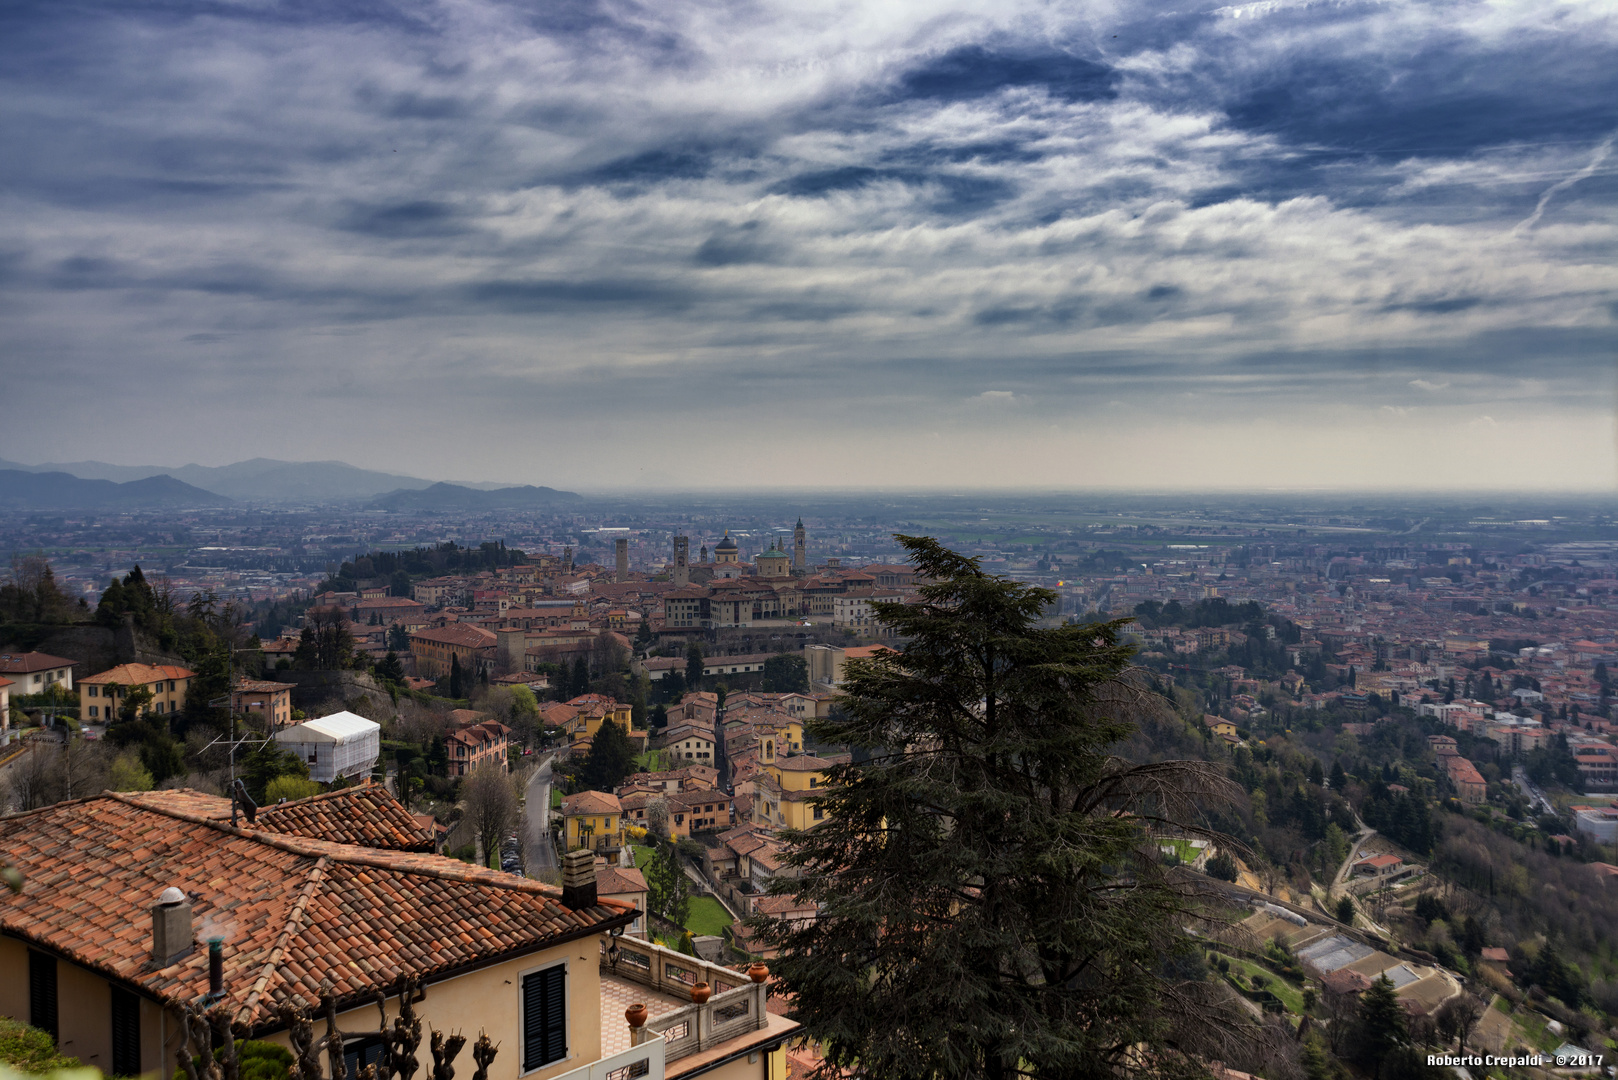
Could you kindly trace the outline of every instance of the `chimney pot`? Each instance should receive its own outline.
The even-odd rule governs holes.
[[[597,906],[597,881],[594,854],[587,849],[579,849],[565,854],[562,861],[562,904],[572,910],[580,910]]]
[[[161,966],[168,966],[190,951],[194,943],[192,919],[192,905],[178,888],[170,887],[161,894],[158,902],[150,908],[152,919],[152,956]]]
[[[216,1000],[223,996],[222,943],[222,938],[214,937],[208,940],[209,975],[209,996]]]

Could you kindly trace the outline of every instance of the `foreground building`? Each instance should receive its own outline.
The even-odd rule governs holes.
[[[0,835],[0,856],[24,875],[22,894],[0,898],[0,1011],[49,1031],[66,1053],[110,1074],[168,1073],[182,1045],[180,1009],[218,1002],[247,1036],[291,1045],[280,1006],[311,1007],[329,982],[349,1057],[359,1064],[375,1060],[378,992],[391,1020],[406,979],[419,984],[416,1012],[440,1031],[485,1032],[501,1049],[489,1072],[491,1080],[584,1080],[608,1076],[783,1080],[785,1043],[799,1025],[766,1009],[766,982],[622,935],[641,915],[631,904],[598,896],[594,860],[585,852],[567,858],[562,889],[425,853],[326,840],[333,832],[385,844],[420,842],[378,788],[361,797],[318,796],[229,822],[229,802],[191,791],[106,794],[11,817]],[[644,1003],[649,1016],[636,1028],[625,1022],[624,1009]],[[209,954],[218,942],[220,980],[211,984]],[[712,998],[698,1004],[690,987],[708,982]],[[343,818],[370,814],[383,819],[376,826]],[[420,1076],[432,1067],[424,1038]]]

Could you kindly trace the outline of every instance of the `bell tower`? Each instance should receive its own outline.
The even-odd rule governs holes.
[[[800,516],[797,521],[794,531],[793,572],[801,576],[806,570],[806,531]]]

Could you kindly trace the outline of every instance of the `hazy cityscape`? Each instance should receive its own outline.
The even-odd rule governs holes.
[[[880,4],[614,0],[18,0],[0,13],[0,842],[0,1080],[1618,1080],[1618,7],[1588,0],[1268,0],[1176,9],[1139,0],[927,0]]]

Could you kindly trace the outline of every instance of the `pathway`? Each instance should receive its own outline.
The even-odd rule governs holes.
[[[536,876],[542,871],[552,874],[558,869],[554,845],[551,839],[549,822],[552,779],[551,758],[547,757],[534,771],[528,783],[525,796],[523,842],[524,846],[524,865],[529,876]]]

